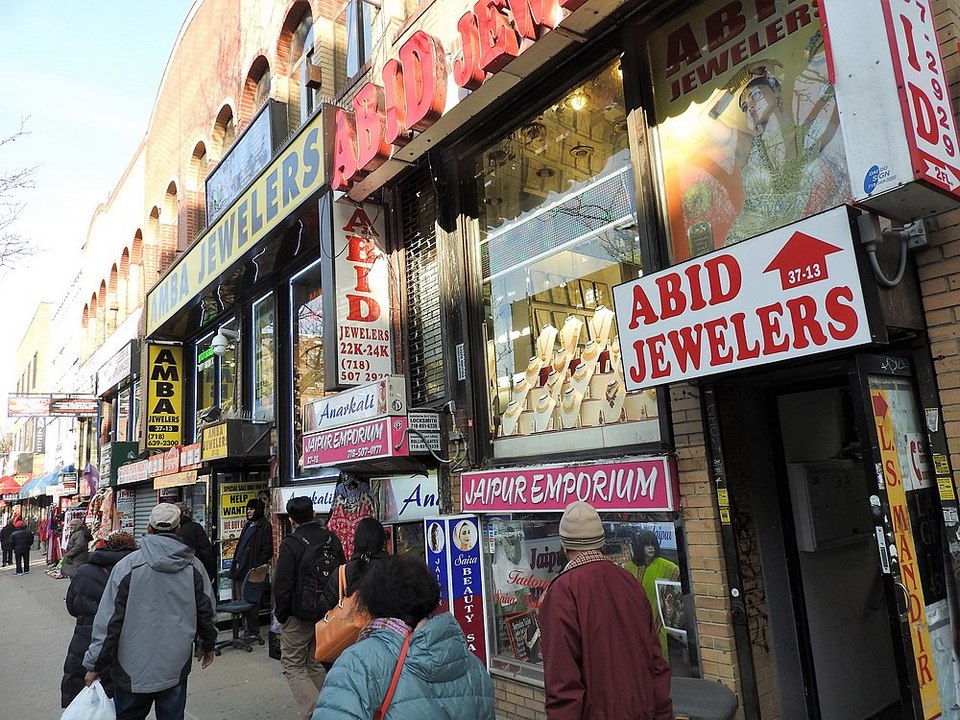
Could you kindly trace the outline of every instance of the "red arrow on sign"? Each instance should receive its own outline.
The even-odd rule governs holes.
[[[881,393],[875,393],[872,398],[873,409],[875,417],[879,418],[883,418],[887,415],[888,406]]]
[[[765,269],[764,273],[776,270],[780,273],[781,288],[784,290],[819,281],[828,278],[826,256],[833,253],[842,252],[842,248],[837,247],[802,232],[798,231],[792,235]]]

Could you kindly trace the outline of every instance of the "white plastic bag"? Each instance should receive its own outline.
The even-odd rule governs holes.
[[[114,701],[108,697],[99,679],[89,686],[84,688],[64,711],[59,720],[116,720]]]

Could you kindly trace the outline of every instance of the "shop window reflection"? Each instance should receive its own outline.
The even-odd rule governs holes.
[[[275,308],[273,294],[253,304],[254,338],[253,372],[254,396],[253,418],[257,421],[273,421],[275,417],[275,404],[274,400],[276,343],[275,332]]]
[[[292,279],[290,285],[293,329],[293,400],[294,430],[293,445],[297,474],[303,474],[302,459],[303,409],[306,404],[324,396],[323,326],[324,322],[322,305],[320,265],[318,261]]]
[[[619,60],[558,99],[556,103],[491,145],[477,157],[475,171],[479,202],[480,247],[485,307],[485,336],[491,428],[497,457],[569,451],[569,431],[590,431],[590,447],[611,447],[659,440],[658,407],[654,390],[626,393],[611,292],[613,286],[642,274],[636,202]]]

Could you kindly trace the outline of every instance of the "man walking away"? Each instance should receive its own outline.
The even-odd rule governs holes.
[[[6,566],[13,563],[13,545],[10,538],[15,529],[13,517],[0,529],[0,551],[2,551],[2,566]]]
[[[21,519],[17,519],[14,523],[14,530],[10,537],[16,561],[16,570],[15,575],[23,575],[29,573],[30,557],[30,550],[34,541],[34,533]]]
[[[215,557],[212,545],[203,527],[192,519],[192,509],[183,502],[179,502],[175,505],[180,509],[181,515],[180,525],[177,530],[177,534],[186,545],[194,550],[195,555],[205,569],[212,584],[216,582],[216,568]]]
[[[285,509],[295,531],[283,539],[279,549],[274,586],[275,617],[283,627],[280,640],[283,671],[299,709],[302,720],[311,718],[319,691],[323,684],[325,673],[323,666],[314,659],[315,646],[314,625],[329,609],[322,597],[327,582],[321,575],[327,576],[345,560],[341,542],[333,533],[315,521],[312,500],[309,496],[297,496],[288,501]]]
[[[175,534],[182,514],[174,504],[162,503],[152,509],[146,535],[140,539],[140,549],[121,559],[112,571],[95,617],[90,645],[84,657],[85,681],[89,686],[105,668],[110,668],[114,683],[117,720],[143,720],[155,704],[156,720],[184,720],[187,684],[195,639],[198,646],[197,655],[204,669],[212,663],[217,633],[215,622],[215,597],[205,570],[190,548]]]
[[[609,720],[673,720],[672,703],[670,697],[670,670],[661,653],[650,604],[642,587],[630,574],[604,556],[605,534],[598,512],[584,501],[576,501],[565,507],[558,532],[569,563],[547,588],[539,614],[545,682],[547,716],[549,720],[586,720],[591,717]]]

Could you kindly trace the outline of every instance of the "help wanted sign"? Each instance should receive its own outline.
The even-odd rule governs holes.
[[[846,206],[832,210],[645,277],[615,287],[613,292],[624,374],[628,391],[869,343],[871,336],[854,251],[854,243]]]

